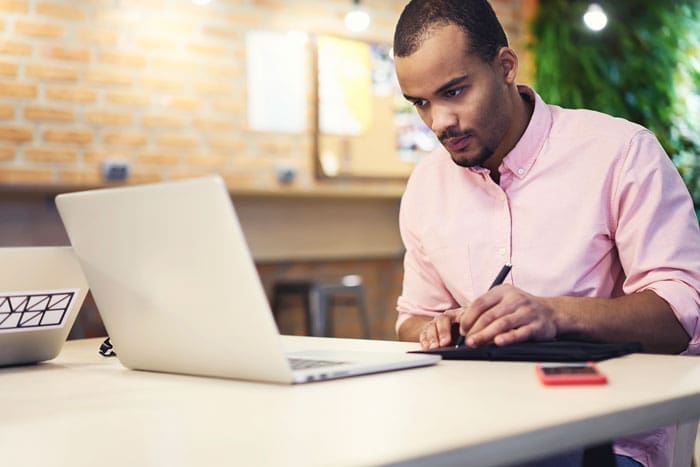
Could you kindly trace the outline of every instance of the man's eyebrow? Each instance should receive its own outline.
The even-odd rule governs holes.
[[[452,79],[438,88],[435,92],[435,94],[439,94],[446,91],[450,88],[458,84],[459,84],[468,78],[468,75],[463,75]]]
[[[465,75],[460,76],[452,79],[438,88],[433,94],[439,94],[444,92],[450,88],[465,81],[470,76],[465,74]],[[422,98],[411,96],[403,93],[404,98],[409,101],[414,101],[421,100]]]

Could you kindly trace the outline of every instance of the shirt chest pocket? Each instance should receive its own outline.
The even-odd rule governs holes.
[[[458,246],[438,246],[426,248],[426,256],[439,276],[442,281],[444,286],[450,293],[456,301],[462,305],[469,303],[474,299],[472,280],[472,273],[470,265],[469,250],[468,245],[460,245]]]

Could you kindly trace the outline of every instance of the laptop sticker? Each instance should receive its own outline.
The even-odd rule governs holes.
[[[63,290],[4,292],[0,292],[0,333],[14,332],[63,327],[68,320],[76,297],[79,295],[80,289],[61,289]]]

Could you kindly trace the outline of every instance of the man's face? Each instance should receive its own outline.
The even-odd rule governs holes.
[[[508,84],[498,57],[491,63],[487,63],[473,53],[468,53],[467,37],[459,27],[451,24],[433,31],[416,52],[406,57],[396,57],[395,62],[397,75],[402,92],[406,98],[414,104],[421,119],[433,131],[450,154],[454,162],[462,167],[483,166],[495,170],[504,155],[498,150],[511,124],[512,109],[508,97]],[[490,159],[495,152],[500,160]]]

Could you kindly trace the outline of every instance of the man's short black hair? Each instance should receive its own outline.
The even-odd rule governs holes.
[[[487,63],[492,62],[500,48],[508,45],[506,35],[490,4],[485,0],[411,0],[404,9],[397,23],[394,36],[394,56],[405,57],[414,53],[437,27],[454,24],[461,28],[466,34],[470,48],[469,52],[474,53]]]

